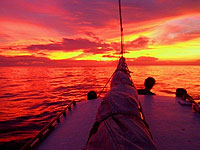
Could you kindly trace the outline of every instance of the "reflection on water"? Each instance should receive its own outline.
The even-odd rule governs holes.
[[[0,68],[0,140],[0,149],[8,146],[14,149],[18,148],[34,135],[56,115],[71,100],[78,100],[76,101],[86,100],[87,91],[94,90],[99,92],[103,87],[114,71],[116,67],[78,67],[56,68],[12,67],[6,67],[4,68]],[[200,67],[198,66],[131,66],[129,67],[132,72],[132,78],[137,88],[143,88],[143,84],[146,77],[151,76],[156,79],[156,84],[152,91],[158,95],[170,96],[174,96],[176,88],[181,87],[186,88],[189,94],[195,98],[200,100]],[[105,90],[109,90],[108,86]],[[9,141],[9,145],[5,143]]]

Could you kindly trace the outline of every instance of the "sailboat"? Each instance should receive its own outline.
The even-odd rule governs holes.
[[[146,149],[148,150],[153,149],[200,149],[200,136],[199,132],[200,126],[200,117],[197,113],[192,113],[190,107],[183,107],[177,103],[177,98],[161,96],[138,95],[130,74],[124,55],[123,42],[123,32],[121,14],[121,1],[119,0],[119,7],[121,31],[121,56],[119,59],[118,65],[111,78],[110,85],[110,90],[105,97],[87,101],[76,104],[75,101],[71,103],[37,135],[21,149],[55,150],[67,149],[71,150],[86,149],[84,150],[99,149],[117,150]]]

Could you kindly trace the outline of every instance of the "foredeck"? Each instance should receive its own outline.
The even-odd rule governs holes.
[[[87,139],[89,135],[90,130],[94,122],[99,105],[100,105],[101,99],[98,99],[94,100],[86,101],[78,103],[73,107],[71,111],[67,113],[65,118],[61,122],[54,130],[43,142],[38,148],[40,150],[77,150],[82,149],[85,145],[87,141]]]
[[[200,149],[200,115],[196,113],[193,113],[191,107],[187,106],[182,106],[176,102],[176,99],[172,97],[154,96],[138,96],[142,104],[146,120],[148,123],[154,139],[158,149],[167,149],[171,150],[180,149],[191,149],[195,150]],[[67,116],[58,126],[37,149],[42,150],[51,150],[56,149],[60,150],[62,149],[75,150],[82,149],[85,145],[91,128],[94,122],[97,110],[99,105],[100,105],[101,99],[78,103],[71,111]]]

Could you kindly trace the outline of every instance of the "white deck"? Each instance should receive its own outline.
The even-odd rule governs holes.
[[[71,113],[67,113],[66,117],[45,140],[39,147],[38,149],[41,150],[77,150],[82,149],[85,145],[87,141],[89,134],[91,128],[95,120],[96,114],[101,101],[101,99],[96,99],[98,100],[93,100],[77,103],[76,107],[72,107]]]
[[[185,106],[178,104],[175,98],[155,96],[140,96],[141,102],[143,106],[143,109],[146,119],[149,124],[154,140],[157,145],[158,149],[177,150],[189,150],[187,149],[195,150],[199,150],[200,148],[200,115],[196,113],[193,113],[192,110],[191,106]]]
[[[165,149],[171,150],[182,149],[189,149],[196,150],[200,149],[200,115],[196,113],[193,113],[191,107],[187,106],[182,106],[176,102],[175,98],[168,97],[154,96],[139,96],[140,100],[142,104],[146,120],[149,125],[155,142],[158,148],[162,150]],[[94,122],[97,110],[100,104],[101,100],[91,100],[93,101],[82,102],[77,104],[67,116],[63,121],[47,138],[38,148],[40,150],[52,150],[56,149],[60,150],[64,149],[71,150],[77,150],[82,149],[85,145],[91,128]]]

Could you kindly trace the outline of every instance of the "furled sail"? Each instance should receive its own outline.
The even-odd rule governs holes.
[[[150,132],[147,124],[144,119],[139,100],[137,92],[131,79],[130,73],[126,63],[124,57],[121,57],[117,68],[112,78],[110,90],[104,98],[100,106],[96,115],[96,120],[91,130],[88,141],[86,147],[87,150],[99,149],[106,150],[111,150],[125,149],[129,150],[134,149],[146,149],[150,150],[153,149],[157,149],[154,143]]]

